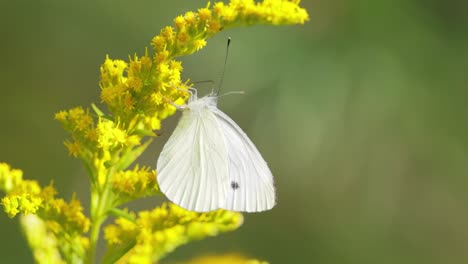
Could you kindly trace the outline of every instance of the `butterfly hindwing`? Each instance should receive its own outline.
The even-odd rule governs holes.
[[[256,147],[238,125],[228,116],[214,106],[209,107],[216,117],[225,139],[228,156],[228,160],[229,180],[223,184],[228,185],[228,190],[225,202],[222,208],[235,211],[257,212],[271,209],[275,205],[276,199],[272,173]]]

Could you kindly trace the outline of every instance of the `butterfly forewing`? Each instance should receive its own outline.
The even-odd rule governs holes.
[[[214,210],[220,208],[225,202],[226,194],[228,187],[225,183],[229,181],[228,172],[228,156],[223,134],[216,117],[207,107],[198,111],[185,110],[175,130],[164,147],[157,162],[157,178],[161,190],[171,201],[180,206],[189,210],[202,212]]]

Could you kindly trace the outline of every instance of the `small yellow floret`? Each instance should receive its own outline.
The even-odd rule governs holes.
[[[179,45],[183,45],[185,43],[189,40],[189,34],[188,36],[187,32],[182,31],[177,34],[177,40],[179,41]]]
[[[174,19],[174,23],[176,27],[176,28],[180,30],[181,28],[185,27],[186,21],[183,16],[178,16]]]
[[[196,21],[196,17],[194,13],[190,11],[185,13],[184,18],[186,22],[186,23],[191,25],[195,23]]]
[[[71,142],[67,141],[64,143],[68,150],[70,155],[75,156],[73,157],[77,157],[81,154],[80,153],[82,150],[81,144],[79,142],[75,141]]]
[[[211,17],[211,10],[207,8],[202,8],[198,10],[198,12],[200,20],[205,21],[210,19]]]
[[[206,46],[206,41],[202,39],[194,41],[194,44],[195,50],[199,50],[205,46]]]
[[[155,58],[156,62],[160,64],[164,62],[168,59],[169,55],[169,52],[166,50],[164,50],[156,54]]]
[[[174,35],[174,31],[173,27],[169,26],[167,26],[161,31],[161,35],[167,40],[168,40],[172,39]]]
[[[166,43],[166,41],[164,37],[159,35],[153,38],[152,42],[151,42],[154,48],[158,51],[163,49]]]
[[[55,119],[61,122],[62,122],[66,120],[68,115],[67,111],[61,111],[55,114]]]

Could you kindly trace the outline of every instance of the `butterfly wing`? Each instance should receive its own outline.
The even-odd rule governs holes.
[[[231,118],[215,107],[214,106],[209,108],[215,115],[223,133],[226,144],[229,162],[228,164],[229,172],[228,189],[225,203],[222,208],[235,211],[257,212],[271,209],[276,204],[275,191],[272,174],[266,163],[253,143],[242,130]]]
[[[222,132],[216,117],[212,112],[206,108],[195,112],[188,109],[184,111],[180,120],[175,130],[164,147],[157,161],[157,178],[161,191],[166,195],[169,200],[182,207],[189,210],[201,212],[210,211],[220,208],[225,202],[226,193],[229,187],[224,184],[229,181],[228,176],[228,162],[227,151]]]

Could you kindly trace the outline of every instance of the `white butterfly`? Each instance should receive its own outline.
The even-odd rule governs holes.
[[[164,147],[157,161],[157,178],[161,191],[174,203],[188,210],[200,212],[210,211],[221,208],[234,211],[257,212],[271,209],[275,204],[275,191],[272,174],[264,160],[252,142],[237,124],[225,114],[217,108],[218,95],[212,94],[198,99],[195,91],[184,106],[180,107],[183,111],[182,116],[175,130]]]

